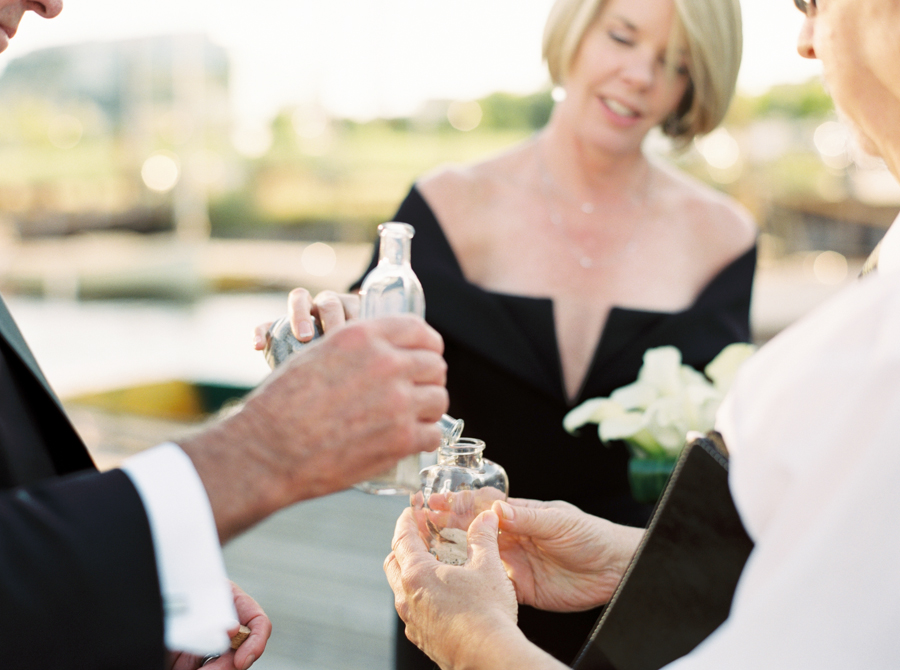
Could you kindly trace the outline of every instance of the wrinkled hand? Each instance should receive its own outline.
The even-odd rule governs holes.
[[[193,462],[208,493],[221,540],[225,541],[273,512],[295,502],[340,491],[392,467],[401,458],[417,452],[434,450],[440,445],[440,431],[436,423],[449,406],[442,338],[418,316],[398,315],[369,320],[355,320],[313,342],[283,363],[249,396],[239,410],[180,443]]]
[[[492,509],[500,516],[500,555],[515,586],[518,602],[542,609],[561,612],[586,610],[608,602],[625,571],[643,536],[643,530],[619,525],[583,512],[573,505],[561,501],[549,502],[512,498],[505,502],[495,502]]]
[[[348,320],[357,318],[359,314],[359,297],[355,294],[339,294],[333,291],[322,291],[313,298],[306,288],[294,288],[288,296],[288,316],[294,336],[301,342],[308,342],[314,337],[314,321],[319,321],[323,334],[339,328]],[[273,322],[267,322],[256,327],[254,331],[254,349],[263,350],[266,344],[266,334]]]
[[[396,609],[406,625],[406,636],[442,667],[449,668],[464,664],[467,655],[484,648],[491,639],[495,645],[508,636],[525,641],[516,625],[517,607],[514,589],[506,574],[497,549],[498,518],[491,510],[478,516],[468,530],[468,562],[462,566],[450,566],[439,562],[428,551],[420,535],[411,508],[407,508],[398,519],[392,544],[393,550],[384,562],[384,569],[395,595]]]
[[[218,658],[202,667],[211,670],[247,670],[263,653],[272,631],[271,621],[256,601],[235,584],[232,584],[235,606],[240,624],[250,629],[250,634],[236,650],[229,649]],[[201,667],[202,659],[198,656],[184,653],[174,653],[170,658],[169,669],[174,670],[195,670]],[[237,633],[238,627],[227,632],[232,636]]]

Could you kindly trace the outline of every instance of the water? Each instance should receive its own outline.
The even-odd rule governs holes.
[[[270,371],[263,354],[253,348],[253,329],[258,324],[276,319],[287,310],[286,294],[232,294],[214,295],[186,304],[146,300],[78,301],[3,296],[50,383],[61,397],[146,383],[176,379],[252,386],[260,382]]]

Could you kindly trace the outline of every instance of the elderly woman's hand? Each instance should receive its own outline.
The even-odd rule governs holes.
[[[355,294],[340,294],[333,291],[322,291],[313,298],[309,291],[303,288],[294,288],[288,296],[288,312],[292,333],[300,342],[309,342],[315,335],[316,321],[323,332],[338,328],[350,319],[357,318],[359,314],[359,297]],[[254,346],[258,351],[266,347],[266,334],[273,322],[268,322],[256,326],[254,333]]]
[[[492,508],[500,517],[500,555],[515,586],[518,602],[542,609],[562,612],[586,610],[608,602],[625,571],[643,536],[643,530],[619,525],[583,512],[573,505],[561,501],[549,502],[521,499],[510,499],[506,502],[495,502]]]
[[[527,644],[517,626],[517,607],[514,589],[506,574],[497,549],[498,517],[490,510],[476,517],[468,531],[468,562],[461,566],[451,566],[439,562],[429,552],[419,532],[410,507],[398,519],[392,544],[393,550],[384,562],[384,569],[394,593],[397,611],[405,623],[407,637],[444,668],[452,668],[472,659],[468,656],[508,638]]]

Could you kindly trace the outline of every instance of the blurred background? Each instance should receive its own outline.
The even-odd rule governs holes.
[[[552,108],[551,90],[540,60],[540,38],[551,0],[461,0],[443,4],[408,0],[274,0],[252,13],[245,2],[162,0],[127,7],[118,0],[79,0],[50,22],[28,15],[0,63],[0,291],[102,468],[160,440],[188,431],[259,382],[269,370],[250,342],[253,326],[282,315],[288,288],[343,289],[364,270],[378,223],[388,220],[418,174],[444,163],[472,160],[503,149],[540,129]],[[853,278],[900,208],[900,189],[880,161],[862,155],[837,117],[819,79],[819,66],[797,56],[794,46],[802,17],[788,0],[753,0],[744,4],[745,52],[737,97],[723,127],[676,155],[659,135],[649,138],[647,148],[744,203],[761,225],[760,261],[753,302],[754,335],[762,343]],[[381,571],[395,518],[406,502],[349,492],[286,510],[226,549],[230,574],[267,607],[276,625],[269,653],[257,665],[263,668],[390,668],[393,601]]]

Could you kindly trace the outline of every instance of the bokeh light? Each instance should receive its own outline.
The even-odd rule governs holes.
[[[273,140],[273,136],[271,130],[268,126],[260,125],[251,126],[250,125],[240,126],[232,133],[232,143],[235,149],[242,155],[247,158],[258,158],[266,154],[272,146]]]
[[[481,121],[483,113],[481,107],[477,101],[453,101],[448,107],[447,114],[447,118],[451,126],[458,130],[466,132],[477,128]]]
[[[83,126],[80,120],[74,116],[67,114],[58,114],[50,122],[48,129],[48,139],[54,147],[61,149],[70,149],[75,147],[81,140],[83,133]]]
[[[844,125],[835,121],[826,121],[818,126],[814,132],[813,141],[823,163],[833,169],[842,170],[850,165],[851,161],[849,150],[851,139],[850,133]]]
[[[732,183],[739,178],[743,167],[740,147],[735,138],[724,128],[720,127],[704,137],[697,139],[695,143],[698,150],[705,159],[711,178],[720,183]]]
[[[822,252],[815,256],[812,267],[814,275],[819,282],[826,285],[836,285],[841,283],[846,280],[849,270],[847,259],[841,254],[831,250]]]
[[[144,161],[141,171],[142,178],[146,186],[153,191],[166,192],[174,188],[180,178],[180,169],[177,156],[169,152],[160,151],[153,154]]]
[[[304,270],[310,274],[316,276],[326,276],[332,273],[336,265],[337,258],[334,250],[330,245],[320,242],[316,242],[305,247],[301,255],[301,264]]]

